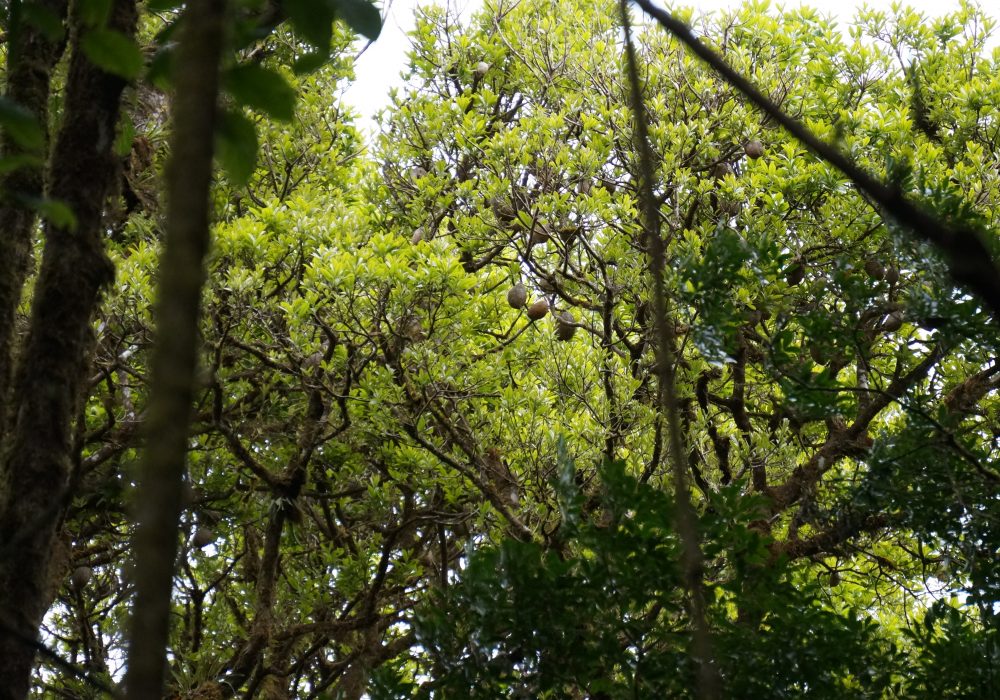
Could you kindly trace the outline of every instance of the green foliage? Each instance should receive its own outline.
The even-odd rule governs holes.
[[[240,112],[227,110],[220,113],[216,145],[218,160],[235,186],[242,186],[246,184],[254,173],[259,146],[254,123]]]
[[[22,2],[20,9],[22,19],[30,25],[37,29],[50,41],[60,41],[65,34],[65,29],[60,19],[52,10],[38,2]]]
[[[690,625],[678,565],[643,240],[637,220],[637,167],[615,4],[534,0],[488,8],[464,26],[441,8],[420,11],[409,61],[411,83],[382,115],[381,132],[369,147],[331,96],[350,78],[351,28],[374,35],[373,10],[337,2],[287,2],[288,26],[262,26],[256,3],[241,4],[233,27],[216,151],[225,173],[212,192],[216,222],[208,275],[171,643],[172,693],[205,697],[230,682],[252,697],[677,697],[691,695]],[[658,30],[644,29],[638,40],[676,336],[685,458],[699,523],[714,653],[729,697],[989,697],[996,684],[998,391],[996,323],[948,277],[938,255],[886,220],[837,174],[755,113],[743,98]],[[696,22],[698,31],[787,109],[856,159],[951,221],[973,223],[996,241],[1000,186],[995,140],[1000,90],[999,58],[982,50],[988,18],[970,6],[930,23],[903,9],[864,11],[849,37],[809,8],[774,10],[758,4]],[[162,17],[144,18],[154,57],[126,110],[131,126],[121,129],[122,194],[106,207],[108,248],[118,274],[97,324],[91,384],[81,412],[77,490],[65,523],[71,563],[95,570],[85,589],[62,586],[48,624],[59,653],[99,670],[122,657],[129,595],[130,484],[146,402],[152,307],[163,215],[155,182],[165,157],[170,59],[179,3],[161,2]],[[2,125],[24,148],[41,145],[39,126],[0,102]],[[39,692],[73,694],[77,688],[44,659]],[[555,314],[572,313],[574,334],[565,339]],[[528,298],[512,306],[507,293],[520,282]],[[549,311],[533,321],[526,308],[544,299]],[[249,658],[249,676],[237,683],[230,674]],[[215,537],[202,548],[194,538],[204,528]]]
[[[44,142],[44,133],[34,116],[19,105],[6,98],[0,98],[0,125],[8,136],[21,147],[27,150],[39,150]]]
[[[555,549],[512,541],[473,551],[458,583],[436,593],[416,617],[420,643],[429,651],[431,678],[415,696],[440,697],[571,697],[579,693],[610,698],[653,697],[692,697],[694,682],[685,617],[684,591],[678,568],[679,544],[673,531],[670,496],[627,475],[623,464],[608,464],[600,472],[602,498],[585,524],[571,530]],[[714,599],[716,659],[723,675],[726,697],[877,697],[892,679],[894,655],[887,653],[874,625],[824,609],[816,586],[793,585],[786,565],[767,565],[767,544],[751,524],[755,516],[733,486],[713,500],[701,523],[714,554],[705,565],[721,574],[709,597]]]
[[[82,40],[81,45],[88,58],[95,64],[107,71],[129,80],[134,79],[139,76],[143,68],[143,60],[141,52],[132,39],[117,31],[109,29],[98,28],[87,31]]]
[[[253,64],[246,64],[234,67],[225,73],[224,80],[225,88],[240,104],[258,110],[267,115],[282,121],[291,121],[294,111],[295,91],[279,73]]]

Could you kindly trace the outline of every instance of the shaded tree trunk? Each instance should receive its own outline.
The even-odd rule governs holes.
[[[151,391],[148,409],[147,437],[139,493],[139,523],[136,539],[136,598],[131,625],[126,691],[130,700],[145,700],[162,696],[165,651],[169,632],[171,589],[178,544],[178,525],[182,502],[183,477],[194,391],[201,295],[205,277],[204,259],[209,243],[209,204],[220,63],[224,41],[225,0],[204,0],[186,7],[175,69],[171,158],[167,172],[167,215],[165,244],[161,259],[156,318],[157,336],[151,366]]]
[[[33,233],[36,222],[35,212],[24,200],[42,197],[44,145],[36,152],[23,148],[0,132],[0,156],[5,158],[36,157],[38,164],[26,164],[0,177],[0,309],[0,441],[6,433],[10,414],[9,393],[13,372],[13,340],[16,334],[16,312],[30,265]],[[24,108],[33,115],[43,130],[47,132],[48,104],[52,71],[64,51],[65,41],[51,41],[29,24],[23,22],[8,44],[6,98]],[[59,19],[66,19],[67,0],[51,0],[40,3]]]
[[[23,640],[36,638],[38,627],[52,600],[52,555],[57,527],[65,511],[68,483],[73,463],[71,431],[79,406],[87,361],[93,346],[91,323],[102,288],[113,279],[113,267],[103,248],[102,212],[116,173],[113,145],[124,81],[97,68],[86,59],[75,36],[65,89],[63,121],[53,149],[48,176],[49,195],[70,205],[77,219],[73,230],[47,222],[41,269],[36,283],[27,336],[20,354],[10,397],[10,430],[5,437],[2,464],[3,489],[0,510],[0,620],[6,630],[0,633],[0,700],[23,698],[27,695],[35,650]],[[134,0],[114,0],[108,26],[129,36],[134,34],[137,16]]]

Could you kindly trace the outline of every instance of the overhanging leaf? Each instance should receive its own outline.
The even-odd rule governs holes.
[[[328,52],[332,36],[332,24],[335,18],[333,7],[328,0],[286,0],[284,8],[288,15],[295,31],[303,39],[321,52]]]
[[[106,24],[111,11],[111,0],[78,0],[77,5],[77,13],[84,25],[90,27],[100,27]]]
[[[296,75],[303,75],[314,72],[326,64],[329,59],[329,51],[317,51],[305,53],[296,60],[293,65],[293,70]]]
[[[43,130],[31,112],[15,102],[6,98],[0,97],[0,124],[11,139],[23,148],[28,150],[39,149],[43,147],[45,138]]]
[[[88,59],[105,71],[122,77],[129,80],[133,80],[139,76],[143,67],[143,58],[140,50],[133,40],[121,32],[108,29],[95,29],[87,33],[83,38],[81,45]]]
[[[75,230],[77,226],[77,219],[71,207],[61,200],[37,197],[21,197],[21,201],[36,211],[45,219],[58,228],[71,231]]]
[[[249,64],[234,67],[226,73],[225,84],[228,91],[240,104],[254,109],[282,121],[290,121],[294,115],[295,90],[279,73],[256,65]]]
[[[254,123],[240,112],[225,111],[221,114],[216,133],[216,151],[218,159],[230,180],[238,187],[245,186],[252,175],[256,162],[258,147],[258,140]]]
[[[58,42],[64,37],[65,29],[62,19],[50,9],[36,2],[23,3],[21,10],[23,18],[43,35],[49,42]]]
[[[336,15],[345,22],[348,26],[369,39],[374,40],[378,38],[382,27],[381,15],[375,6],[365,0],[335,0]]]
[[[37,155],[21,154],[16,155],[0,158],[0,175],[8,173],[23,167],[40,167],[44,164],[44,160]]]

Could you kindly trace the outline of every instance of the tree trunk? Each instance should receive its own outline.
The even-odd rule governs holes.
[[[13,340],[16,334],[15,319],[31,260],[32,236],[36,222],[35,211],[24,200],[41,197],[43,192],[43,167],[45,144],[36,153],[25,149],[0,132],[0,158],[15,158],[25,156],[38,158],[39,164],[27,164],[0,177],[0,276],[0,443],[6,434],[11,411],[7,402],[13,371]],[[65,41],[51,42],[32,26],[23,22],[8,45],[6,98],[18,104],[33,115],[43,130],[47,133],[49,95],[52,70],[62,54]],[[67,10],[67,0],[53,0],[41,3],[57,17],[64,20]]]
[[[0,622],[12,632],[0,632],[0,700],[19,700],[27,695],[35,650],[23,640],[36,638],[39,625],[51,602],[51,567],[54,538],[67,502],[67,487],[73,461],[71,431],[79,406],[86,367],[93,343],[91,324],[102,288],[112,280],[113,269],[103,247],[102,212],[116,173],[113,146],[124,80],[100,70],[85,58],[74,36],[65,92],[63,121],[53,149],[48,177],[50,196],[69,204],[77,219],[73,231],[47,222],[42,263],[35,289],[26,342],[21,350],[11,395],[11,429],[5,440],[2,465],[3,489],[0,510]],[[115,0],[108,26],[130,36],[134,34],[137,16],[134,0]]]
[[[165,243],[160,265],[160,282],[157,298],[157,337],[151,364],[151,389],[139,495],[139,523],[136,539],[136,598],[131,625],[126,691],[129,700],[144,700],[162,696],[165,651],[169,633],[171,589],[177,550],[183,479],[194,390],[201,294],[204,281],[204,259],[209,243],[209,203],[220,62],[224,40],[225,0],[207,0],[188,4],[183,18],[175,72],[171,158],[167,173],[167,215]]]

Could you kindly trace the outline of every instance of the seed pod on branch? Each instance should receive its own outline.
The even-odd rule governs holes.
[[[529,306],[527,310],[527,315],[529,319],[536,321],[545,317],[549,310],[549,302],[543,298],[536,301]]]
[[[515,309],[519,309],[525,306],[527,299],[527,291],[523,283],[518,282],[507,292],[507,301],[510,306]]]
[[[575,316],[569,310],[565,310],[556,315],[556,331],[555,329],[556,338],[561,341],[568,341],[572,339],[577,329]]]
[[[765,150],[764,146],[760,140],[752,139],[744,144],[744,151],[749,158],[754,159],[758,159],[764,154]]]

